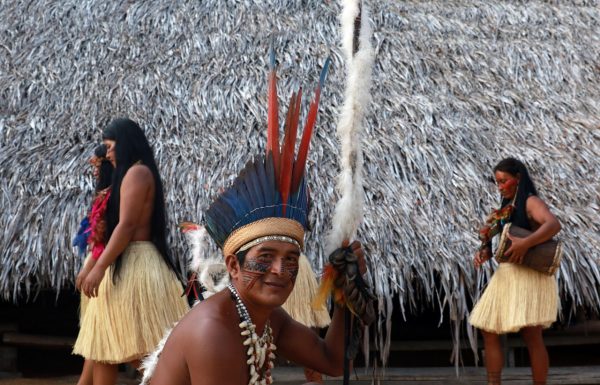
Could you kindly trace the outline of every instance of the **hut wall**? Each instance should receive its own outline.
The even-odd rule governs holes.
[[[334,133],[343,90],[344,70],[339,42],[337,2],[316,0],[231,1],[94,1],[4,0],[0,9],[0,290],[3,300],[23,301],[42,288],[64,289],[72,284],[82,261],[71,248],[71,239],[90,202],[93,183],[87,161],[104,125],[113,117],[128,116],[141,123],[153,145],[165,185],[170,224],[170,244],[183,271],[188,251],[176,225],[182,221],[201,221],[202,212],[220,188],[228,184],[249,157],[265,148],[267,51],[272,44],[278,56],[281,104],[299,84],[309,99],[327,55],[334,61],[322,95],[322,105],[308,166],[314,201],[307,251],[317,269],[323,265],[323,238],[331,218],[338,149]],[[477,245],[476,229],[499,199],[490,178],[493,165],[501,158],[515,155],[527,163],[543,197],[563,223],[566,254],[558,276],[564,316],[579,306],[600,309],[599,287],[600,233],[600,161],[600,11],[596,1],[541,2],[483,1],[390,1],[371,1],[376,56],[371,104],[364,137],[366,217],[358,235],[367,248],[381,316],[388,318],[394,305],[405,314],[418,313],[426,303],[447,310],[458,329],[494,268],[492,264],[477,272],[470,261]],[[392,324],[382,322],[378,334],[383,347]],[[392,303],[392,294],[398,294],[399,303]]]

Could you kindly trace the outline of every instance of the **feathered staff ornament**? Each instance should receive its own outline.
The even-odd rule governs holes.
[[[337,250],[343,241],[352,239],[356,234],[357,229],[363,218],[363,180],[362,176],[363,162],[361,147],[362,123],[370,98],[371,75],[374,53],[370,40],[372,32],[369,23],[367,7],[359,0],[344,0],[342,4],[341,24],[342,46],[346,60],[346,82],[345,99],[341,111],[337,128],[337,134],[341,143],[341,167],[337,187],[340,197],[336,205],[332,222],[332,228],[327,237],[325,251],[330,255],[329,262],[324,268],[320,291],[315,303],[316,307],[325,302],[332,292],[335,303],[345,306],[365,324],[372,322],[374,315],[372,304],[373,297],[357,270],[354,257],[350,251],[345,249]],[[356,352],[356,346],[350,346],[346,353],[347,358],[353,358]],[[353,335],[355,344],[357,336]],[[355,333],[360,329],[355,327]]]
[[[336,205],[332,222],[332,228],[327,237],[325,250],[328,255],[338,248],[344,240],[351,239],[355,236],[357,229],[363,218],[363,181],[362,177],[363,159],[360,143],[361,139],[362,123],[370,97],[371,70],[374,57],[374,52],[370,41],[371,31],[368,21],[368,9],[358,0],[345,0],[343,4],[343,10],[341,15],[342,29],[342,43],[347,63],[347,78],[344,103],[342,107],[337,129],[337,134],[341,143],[341,169],[338,178],[337,189],[341,197]],[[334,283],[337,273],[331,263],[325,266],[321,287],[321,292],[316,302],[325,302],[332,290],[337,303],[345,304],[344,294],[341,289],[334,289]]]

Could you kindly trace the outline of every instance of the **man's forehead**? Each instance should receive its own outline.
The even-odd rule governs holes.
[[[282,241],[272,240],[270,241],[266,241],[259,244],[250,249],[254,253],[258,253],[268,251],[284,254],[293,254],[300,255],[300,250],[298,246],[294,244],[288,242]]]

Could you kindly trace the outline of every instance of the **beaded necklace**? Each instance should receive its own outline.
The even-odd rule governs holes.
[[[240,317],[241,322],[239,326],[242,330],[241,335],[246,338],[243,343],[244,346],[248,346],[247,354],[248,358],[247,362],[250,376],[249,385],[267,385],[273,383],[271,370],[274,366],[273,361],[275,357],[274,351],[277,349],[273,341],[272,331],[268,320],[265,326],[262,336],[259,338],[256,333],[256,327],[253,323],[249,314],[235,287],[230,283],[228,287],[235,302],[237,311]],[[265,370],[265,361],[268,363]]]

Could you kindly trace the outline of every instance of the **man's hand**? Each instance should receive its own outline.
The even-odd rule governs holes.
[[[505,251],[505,256],[509,257],[508,262],[512,263],[521,264],[525,255],[529,248],[525,238],[521,238],[513,236],[509,234],[507,235],[511,242],[511,246]]]
[[[366,259],[365,258],[364,251],[362,248],[362,244],[358,241],[353,241],[351,245],[348,240],[344,240],[341,247],[345,248],[349,246],[352,252],[357,258],[357,262],[359,270],[361,275],[364,275],[367,271]]]
[[[488,246],[484,248],[479,250],[475,255],[474,260],[474,264],[475,268],[480,268],[483,263],[484,263],[491,258],[491,250]]]
[[[87,276],[83,282],[82,286],[82,290],[84,294],[88,297],[92,298],[98,296],[98,289],[101,282],[104,277],[105,270],[98,266],[95,266],[87,275]]]

